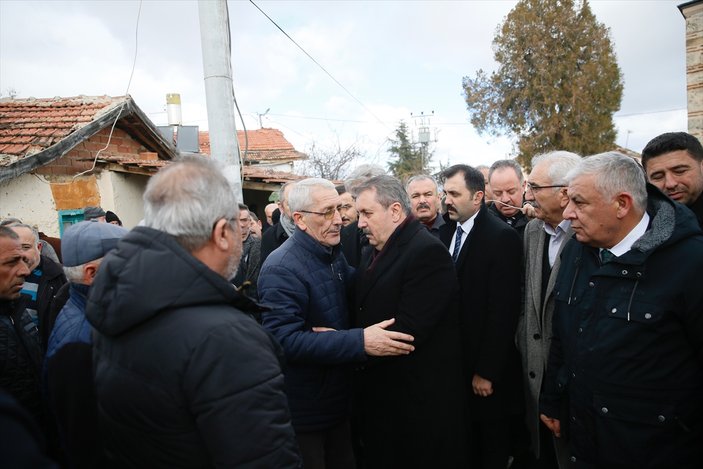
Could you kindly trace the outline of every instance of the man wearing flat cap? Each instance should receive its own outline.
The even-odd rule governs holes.
[[[92,373],[92,329],[85,316],[85,309],[88,293],[104,256],[117,245],[118,240],[129,231],[113,224],[84,221],[68,227],[62,239],[62,249],[65,275],[70,283],[69,299],[59,314],[50,337],[45,363],[44,376],[51,411],[56,422],[62,446],[73,468],[100,467],[102,450],[98,436],[98,425],[96,401]]]
[[[89,206],[84,208],[84,221],[106,222],[106,213],[101,207]]]

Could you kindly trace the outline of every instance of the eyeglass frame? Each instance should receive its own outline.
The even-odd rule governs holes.
[[[311,211],[307,210],[297,210],[297,212],[309,214],[314,214],[322,216],[327,220],[332,220],[336,213],[340,213],[341,217],[341,211],[342,205],[334,207],[329,209],[324,212]]]
[[[526,182],[526,187],[524,192],[528,192],[526,191],[529,190],[534,193],[537,192],[542,189],[555,188],[562,188],[569,187],[566,185],[547,185],[543,186],[531,184],[530,182]]]

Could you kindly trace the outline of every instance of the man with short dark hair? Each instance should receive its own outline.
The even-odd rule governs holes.
[[[459,294],[461,329],[464,346],[463,363],[465,378],[472,388],[468,396],[470,435],[469,445],[472,465],[479,467],[507,467],[514,439],[522,425],[521,418],[524,406],[520,358],[514,339],[521,303],[522,248],[518,232],[489,212],[484,203],[484,177],[478,170],[466,165],[454,165],[443,172],[445,202],[451,222],[440,228],[440,238],[452,256],[459,282]]]
[[[575,236],[562,251],[560,269],[554,290],[555,303],[553,335],[544,390],[541,396],[542,421],[558,436],[569,435],[571,461],[576,467],[631,468],[699,467],[703,456],[703,313],[703,290],[694,284],[703,270],[703,236],[691,211],[673,202],[654,187],[646,184],[644,172],[636,161],[622,154],[610,152],[586,158],[567,175],[569,201],[563,214],[571,223]]]
[[[488,179],[493,195],[493,204],[489,207],[489,211],[498,218],[512,227],[517,231],[521,238],[524,232],[525,227],[529,220],[523,212],[524,177],[521,166],[513,159],[500,160],[493,163],[488,174]]]
[[[258,300],[257,283],[261,265],[261,239],[253,235],[251,228],[252,222],[248,206],[244,204],[239,204],[239,224],[242,235],[242,254],[239,267],[235,276],[231,282],[244,294],[255,301]]]
[[[280,218],[279,222],[274,224],[271,229],[268,230],[263,234],[261,242],[261,264],[265,261],[268,255],[283,244],[293,233],[295,226],[288,205],[288,193],[296,182],[287,182],[280,187],[278,194],[278,207],[280,211]]]
[[[649,181],[672,199],[689,207],[696,216],[699,226],[703,227],[703,147],[697,138],[685,132],[673,132],[661,134],[648,142],[642,152],[642,164],[645,169]]]
[[[427,175],[417,175],[410,178],[406,184],[406,189],[410,198],[413,215],[435,236],[439,237],[439,228],[446,223],[441,214],[441,204],[436,181],[431,177]]]
[[[393,358],[372,358],[357,374],[357,416],[359,420],[364,463],[366,468],[414,467],[465,468],[465,415],[466,383],[463,377],[461,363],[461,337],[456,304],[457,282],[450,256],[442,244],[412,216],[408,194],[400,181],[390,176],[383,175],[370,178],[357,185],[353,191],[359,216],[358,225],[368,239],[371,249],[364,255],[358,270],[355,291],[355,318],[357,327],[367,327],[380,321],[395,320],[387,329],[412,335],[414,350],[410,354]]]
[[[345,185],[342,184],[335,187],[335,188],[341,199],[340,214],[342,218],[342,225],[346,227],[357,221],[358,216],[354,205],[354,201],[351,192],[347,191]]]
[[[86,316],[95,330],[93,356],[100,425],[109,466],[162,468],[183,467],[300,467],[300,462],[284,390],[280,345],[252,318],[254,304],[237,293],[229,280],[237,271],[242,249],[237,196],[216,161],[195,156],[171,163],[149,179],[144,196],[144,225],[132,229],[104,259],[89,294]]]

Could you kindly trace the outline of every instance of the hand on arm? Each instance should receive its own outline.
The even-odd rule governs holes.
[[[483,397],[487,397],[493,394],[492,382],[482,377],[475,373],[472,380],[472,386],[474,394]]]
[[[557,438],[561,437],[560,420],[548,417],[544,414],[540,414],[540,419],[554,435]]]
[[[406,355],[415,350],[413,345],[406,343],[414,341],[414,337],[410,335],[399,332],[385,330],[395,322],[395,317],[375,324],[364,329],[363,333],[364,341],[364,349],[367,354],[373,356],[391,356]]]

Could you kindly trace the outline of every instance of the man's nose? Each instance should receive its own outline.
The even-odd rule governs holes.
[[[678,181],[670,174],[666,174],[665,177],[665,187],[668,188],[673,188],[677,186],[678,185]]]

